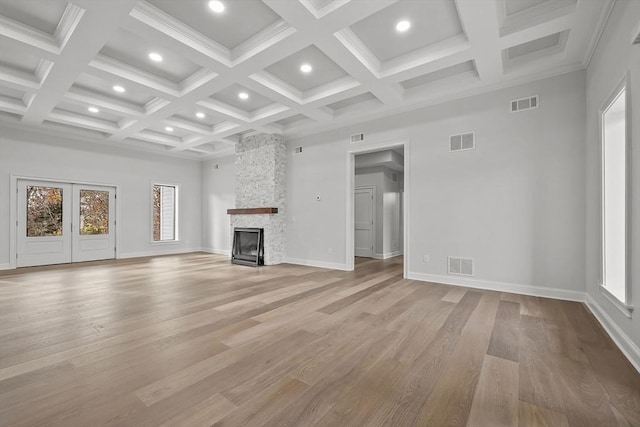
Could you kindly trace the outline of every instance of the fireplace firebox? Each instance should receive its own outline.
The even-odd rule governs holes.
[[[234,228],[233,248],[231,262],[237,264],[251,266],[260,266],[264,265],[264,228],[238,228]]]

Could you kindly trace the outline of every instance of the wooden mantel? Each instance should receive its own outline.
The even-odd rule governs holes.
[[[233,215],[244,214],[274,214],[278,213],[278,208],[272,207],[264,207],[262,208],[245,208],[231,209],[227,209],[227,214]]]

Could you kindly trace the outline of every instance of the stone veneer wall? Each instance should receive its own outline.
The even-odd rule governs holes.
[[[286,144],[281,134],[259,134],[244,138],[236,144],[236,158],[235,162],[236,178],[236,208],[278,207],[278,214],[231,215],[231,239],[234,227],[247,227],[264,228],[265,255],[264,255],[265,265],[272,265],[284,262],[286,235],[285,237],[286,181]]]

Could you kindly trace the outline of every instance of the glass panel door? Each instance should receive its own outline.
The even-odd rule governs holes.
[[[71,262],[71,216],[72,188],[70,184],[49,182],[18,180],[18,215],[17,228],[16,265],[19,267],[37,265],[55,264]]]
[[[109,187],[82,185],[73,185],[74,199],[74,222],[76,226],[73,235],[73,245],[72,258],[74,262],[115,258],[115,188]]]

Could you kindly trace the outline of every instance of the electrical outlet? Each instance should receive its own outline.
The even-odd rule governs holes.
[[[430,261],[429,255],[424,255],[423,258],[423,262],[425,263],[429,263]]]

